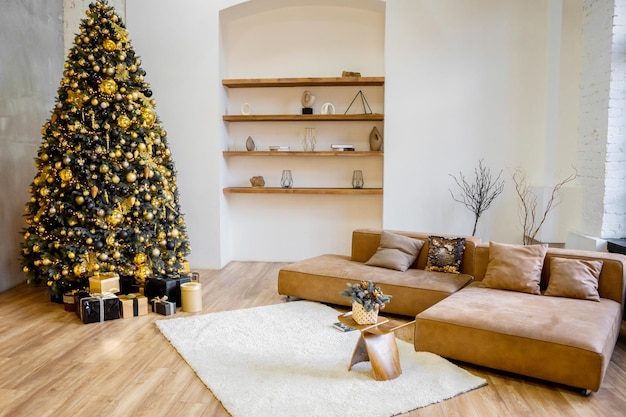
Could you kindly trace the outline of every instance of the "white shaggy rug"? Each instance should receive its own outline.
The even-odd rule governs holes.
[[[159,320],[155,324],[232,416],[239,417],[304,417],[308,416],[331,417],[389,417],[444,400],[485,385],[487,381],[477,377],[436,355],[424,352],[415,352],[411,344],[397,340],[403,374],[394,380],[378,382],[373,379],[369,362],[357,364],[348,372],[348,365],[359,335],[358,331],[343,333],[332,327],[339,313],[326,305],[305,301],[295,302],[187,317]]]

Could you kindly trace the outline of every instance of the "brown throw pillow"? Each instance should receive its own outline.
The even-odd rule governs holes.
[[[424,243],[422,240],[416,239],[382,230],[381,241],[376,253],[365,263],[366,265],[375,266],[402,271],[406,271],[413,263],[417,257]]]
[[[596,301],[600,301],[598,290],[598,284],[599,276],[604,262],[597,260],[571,259],[554,257],[550,262],[550,277],[548,287],[544,295],[549,296],[565,297]]]
[[[460,273],[461,268],[461,264],[465,246],[465,238],[447,238],[439,236],[429,236],[429,243],[427,263],[425,269],[428,271],[435,271],[451,273]]]
[[[484,286],[490,288],[516,291],[540,295],[540,287],[541,273],[543,266],[544,258],[547,251],[547,245],[543,244],[539,245],[521,245],[503,244],[494,242],[490,242],[489,247],[489,259],[485,276],[482,281]]]

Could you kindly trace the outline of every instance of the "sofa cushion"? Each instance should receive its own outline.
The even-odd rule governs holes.
[[[482,281],[485,286],[491,288],[516,291],[540,295],[540,288],[541,274],[545,255],[547,250],[547,245],[516,245],[491,242],[489,244],[489,258],[484,279]]]
[[[416,316],[415,333],[415,349],[428,351],[449,358],[488,367],[517,373],[585,389],[598,390],[620,331],[622,309],[619,303],[603,298],[597,303],[568,298],[535,296],[525,293],[484,288],[480,282],[475,282]]]
[[[603,262],[599,260],[571,259],[555,257],[550,261],[550,267],[549,286],[543,295],[575,298],[596,301],[600,300],[598,289],[598,281],[600,273],[602,269]]]
[[[412,238],[393,233],[383,230],[381,236],[381,240],[380,245],[376,252],[365,264],[371,266],[375,266],[402,271],[406,271],[412,265],[424,244],[422,240]]]
[[[452,238],[448,238],[440,236],[429,236],[428,243],[428,258],[425,270],[452,273],[459,273],[461,269],[461,263],[465,246],[465,238],[461,237]]]

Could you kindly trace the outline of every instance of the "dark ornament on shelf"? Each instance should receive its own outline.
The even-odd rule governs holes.
[[[348,114],[348,112],[355,101],[356,99],[360,97],[362,103],[363,109],[363,114],[373,114],[371,108],[368,103],[362,90],[359,90],[357,94],[355,96],[346,110],[344,114]]]

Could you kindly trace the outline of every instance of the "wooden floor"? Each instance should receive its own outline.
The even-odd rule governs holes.
[[[159,332],[153,322],[164,317],[153,313],[140,317],[84,325],[71,313],[65,311],[62,305],[51,303],[42,288],[31,288],[23,285],[0,294],[0,416],[40,417],[45,416],[151,416],[229,416],[221,405]],[[622,326],[620,337],[601,389],[587,398],[568,388],[463,364],[458,365],[488,380],[488,386],[403,415],[412,417],[433,416],[451,417],[522,416],[598,417],[626,415],[626,326]],[[201,271],[204,313],[286,302],[276,291],[277,272],[283,263],[233,262],[220,271]],[[400,338],[412,341],[411,328],[401,329]],[[177,312],[177,317],[200,313]],[[346,351],[346,367],[351,353]],[[398,322],[407,321],[402,318],[395,318]]]

